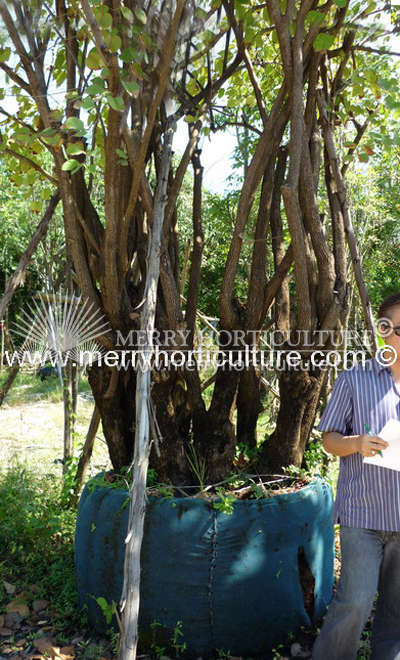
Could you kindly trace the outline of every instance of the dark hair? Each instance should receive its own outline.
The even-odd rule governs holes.
[[[383,300],[378,310],[378,319],[385,318],[387,317],[391,318],[391,311],[394,306],[400,306],[400,292],[395,292],[397,293],[392,294]]]

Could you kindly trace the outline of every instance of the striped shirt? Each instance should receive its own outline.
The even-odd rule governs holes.
[[[391,418],[400,420],[400,384],[395,384],[389,367],[382,366],[374,357],[348,370],[342,371],[337,378],[330,398],[317,428],[324,432],[338,432],[344,435],[360,435],[365,433],[364,423],[368,424],[372,432],[377,435]],[[334,512],[334,521],[351,527],[389,531],[400,531],[400,472],[364,463],[362,455],[357,452],[348,456],[340,458],[340,468]]]

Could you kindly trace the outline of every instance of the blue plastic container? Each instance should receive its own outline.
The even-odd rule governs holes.
[[[301,626],[308,626],[323,615],[332,595],[333,578],[334,541],[332,521],[332,491],[324,480],[316,478],[312,483],[295,492],[273,496],[268,499],[234,501],[234,514],[228,515],[213,508],[212,503],[200,499],[180,498],[166,499],[150,496],[147,505],[141,559],[141,593],[139,623],[139,643],[150,643],[152,632],[151,624],[156,620],[163,625],[164,641],[169,639],[178,621],[182,621],[183,638],[190,654],[206,656],[215,649],[229,650],[233,655],[252,656],[261,655],[275,645],[286,641],[288,633],[297,634]],[[75,547],[78,592],[81,606],[87,605],[89,621],[103,633],[107,628],[104,616],[94,599],[100,596],[118,603],[122,592],[124,543],[128,522],[127,492],[107,487],[93,488],[93,483],[83,491],[78,511]],[[315,580],[313,611],[306,612],[300,580],[299,553],[304,557]]]

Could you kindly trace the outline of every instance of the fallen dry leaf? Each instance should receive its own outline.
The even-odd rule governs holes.
[[[60,649],[55,646],[55,641],[51,638],[46,637],[42,637],[34,640],[34,646],[38,649],[41,654],[46,654],[50,657],[54,658],[55,656],[59,657]]]
[[[11,654],[13,651],[12,647],[8,646],[5,646],[2,648],[2,652],[7,655]]]
[[[17,612],[8,612],[5,617],[4,619],[4,623],[5,627],[15,629],[13,630],[18,630],[21,626],[21,617],[19,613]]]
[[[41,592],[41,588],[37,585],[35,584],[29,585],[29,591],[32,593],[37,594]]]
[[[34,611],[38,613],[44,610],[48,607],[49,603],[50,602],[44,599],[40,599],[35,601],[34,601],[32,606]]]
[[[1,627],[0,630],[0,635],[3,636],[7,636],[12,634],[13,633],[12,629],[5,627]]]
[[[16,648],[17,647],[21,647],[25,645],[23,644],[25,644],[27,640],[24,638],[19,640],[15,643]]]
[[[60,648],[59,656],[64,660],[66,660],[69,658],[74,658],[75,656],[75,647],[73,646],[67,646]]]
[[[14,601],[25,601],[31,598],[31,595],[26,591],[22,591],[14,596]]]
[[[25,624],[26,622],[30,627],[34,627],[36,625],[36,621],[34,621],[30,618],[29,618],[25,620]]]
[[[3,583],[5,590],[8,595],[12,595],[14,594],[16,590],[16,586],[11,584],[6,581],[3,581]]]
[[[28,617],[30,613],[29,607],[23,602],[18,598],[16,598],[8,603],[6,606],[6,611],[9,613],[14,612],[18,612],[22,618]]]

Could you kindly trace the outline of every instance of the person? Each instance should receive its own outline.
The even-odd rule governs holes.
[[[326,451],[340,457],[340,467],[334,511],[334,523],[340,523],[341,557],[341,573],[336,592],[330,604],[321,630],[314,644],[311,660],[356,660],[360,637],[378,592],[371,639],[372,660],[400,660],[400,472],[363,462],[363,458],[374,456],[389,445],[378,434],[390,419],[400,420],[400,291],[385,299],[380,306],[378,326],[386,345],[372,358],[340,373],[336,381],[330,398],[317,428],[323,432],[322,441]],[[366,433],[366,423],[373,435]]]

